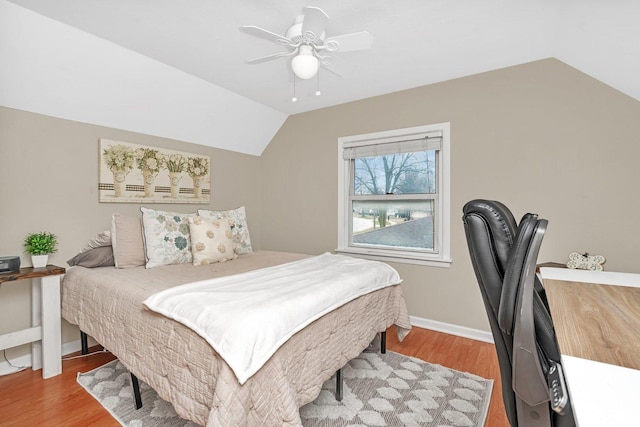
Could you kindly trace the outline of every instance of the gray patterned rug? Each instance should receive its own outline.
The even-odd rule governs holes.
[[[342,402],[334,400],[335,378],[327,381],[317,399],[300,409],[304,427],[329,427],[396,426],[479,427],[484,425],[490,400],[493,381],[470,374],[457,371],[391,352],[385,354],[364,352],[343,369],[344,385]],[[140,385],[144,406],[136,411],[134,406],[128,370],[116,360],[89,372],[78,374],[78,382],[107,409],[120,424],[127,427],[172,426],[194,427],[196,425],[179,418],[171,405],[158,397],[154,390],[141,381]]]

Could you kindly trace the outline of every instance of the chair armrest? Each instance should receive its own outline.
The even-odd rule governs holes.
[[[516,305],[513,347],[512,376],[512,386],[515,393],[530,406],[535,406],[550,400],[550,394],[546,376],[543,371],[537,348],[533,305],[533,297],[537,258],[547,224],[547,220],[535,220],[533,232],[529,241],[522,245],[518,250],[526,250],[526,256],[523,270],[519,278],[520,282]]]

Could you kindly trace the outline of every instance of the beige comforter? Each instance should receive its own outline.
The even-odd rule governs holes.
[[[276,352],[260,370],[241,386],[233,372],[204,339],[180,323],[143,308],[142,301],[149,296],[166,288],[209,278],[239,273],[301,259],[306,255],[264,251],[244,255],[233,261],[198,267],[188,264],[161,266],[150,269],[142,267],[128,269],[71,267],[64,276],[62,291],[62,316],[94,338],[117,356],[134,374],[154,388],[160,396],[171,402],[180,415],[201,425],[220,426],[301,426],[298,407],[314,400],[320,392],[321,385],[349,360],[359,355],[377,333],[396,323],[401,339],[411,327],[400,286],[392,286],[361,297],[320,318],[295,335]]]

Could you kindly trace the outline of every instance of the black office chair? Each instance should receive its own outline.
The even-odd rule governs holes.
[[[502,382],[502,392],[507,416],[512,427],[574,427],[575,423],[568,394],[565,388],[558,346],[544,290],[535,272],[538,254],[548,222],[534,214],[525,214],[518,226],[510,210],[500,202],[482,200],[472,200],[463,207],[463,219],[470,254],[489,320],[498,356]]]

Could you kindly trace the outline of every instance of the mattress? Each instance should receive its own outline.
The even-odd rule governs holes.
[[[202,266],[187,264],[160,266],[150,269],[139,267],[126,269],[70,267],[62,282],[62,315],[113,353],[132,373],[155,389],[161,397],[172,403],[179,415],[200,425],[223,426],[301,426],[298,408],[314,400],[317,396],[323,383],[340,368],[366,348],[375,335],[393,324],[397,324],[399,339],[403,338],[411,327],[400,285],[388,287],[360,297],[321,317],[294,335],[244,384],[240,385],[234,373],[205,340],[184,325],[144,308],[141,302],[151,295],[167,288],[211,278],[241,273],[302,259],[307,255],[267,251],[258,251],[240,257],[233,261]]]

